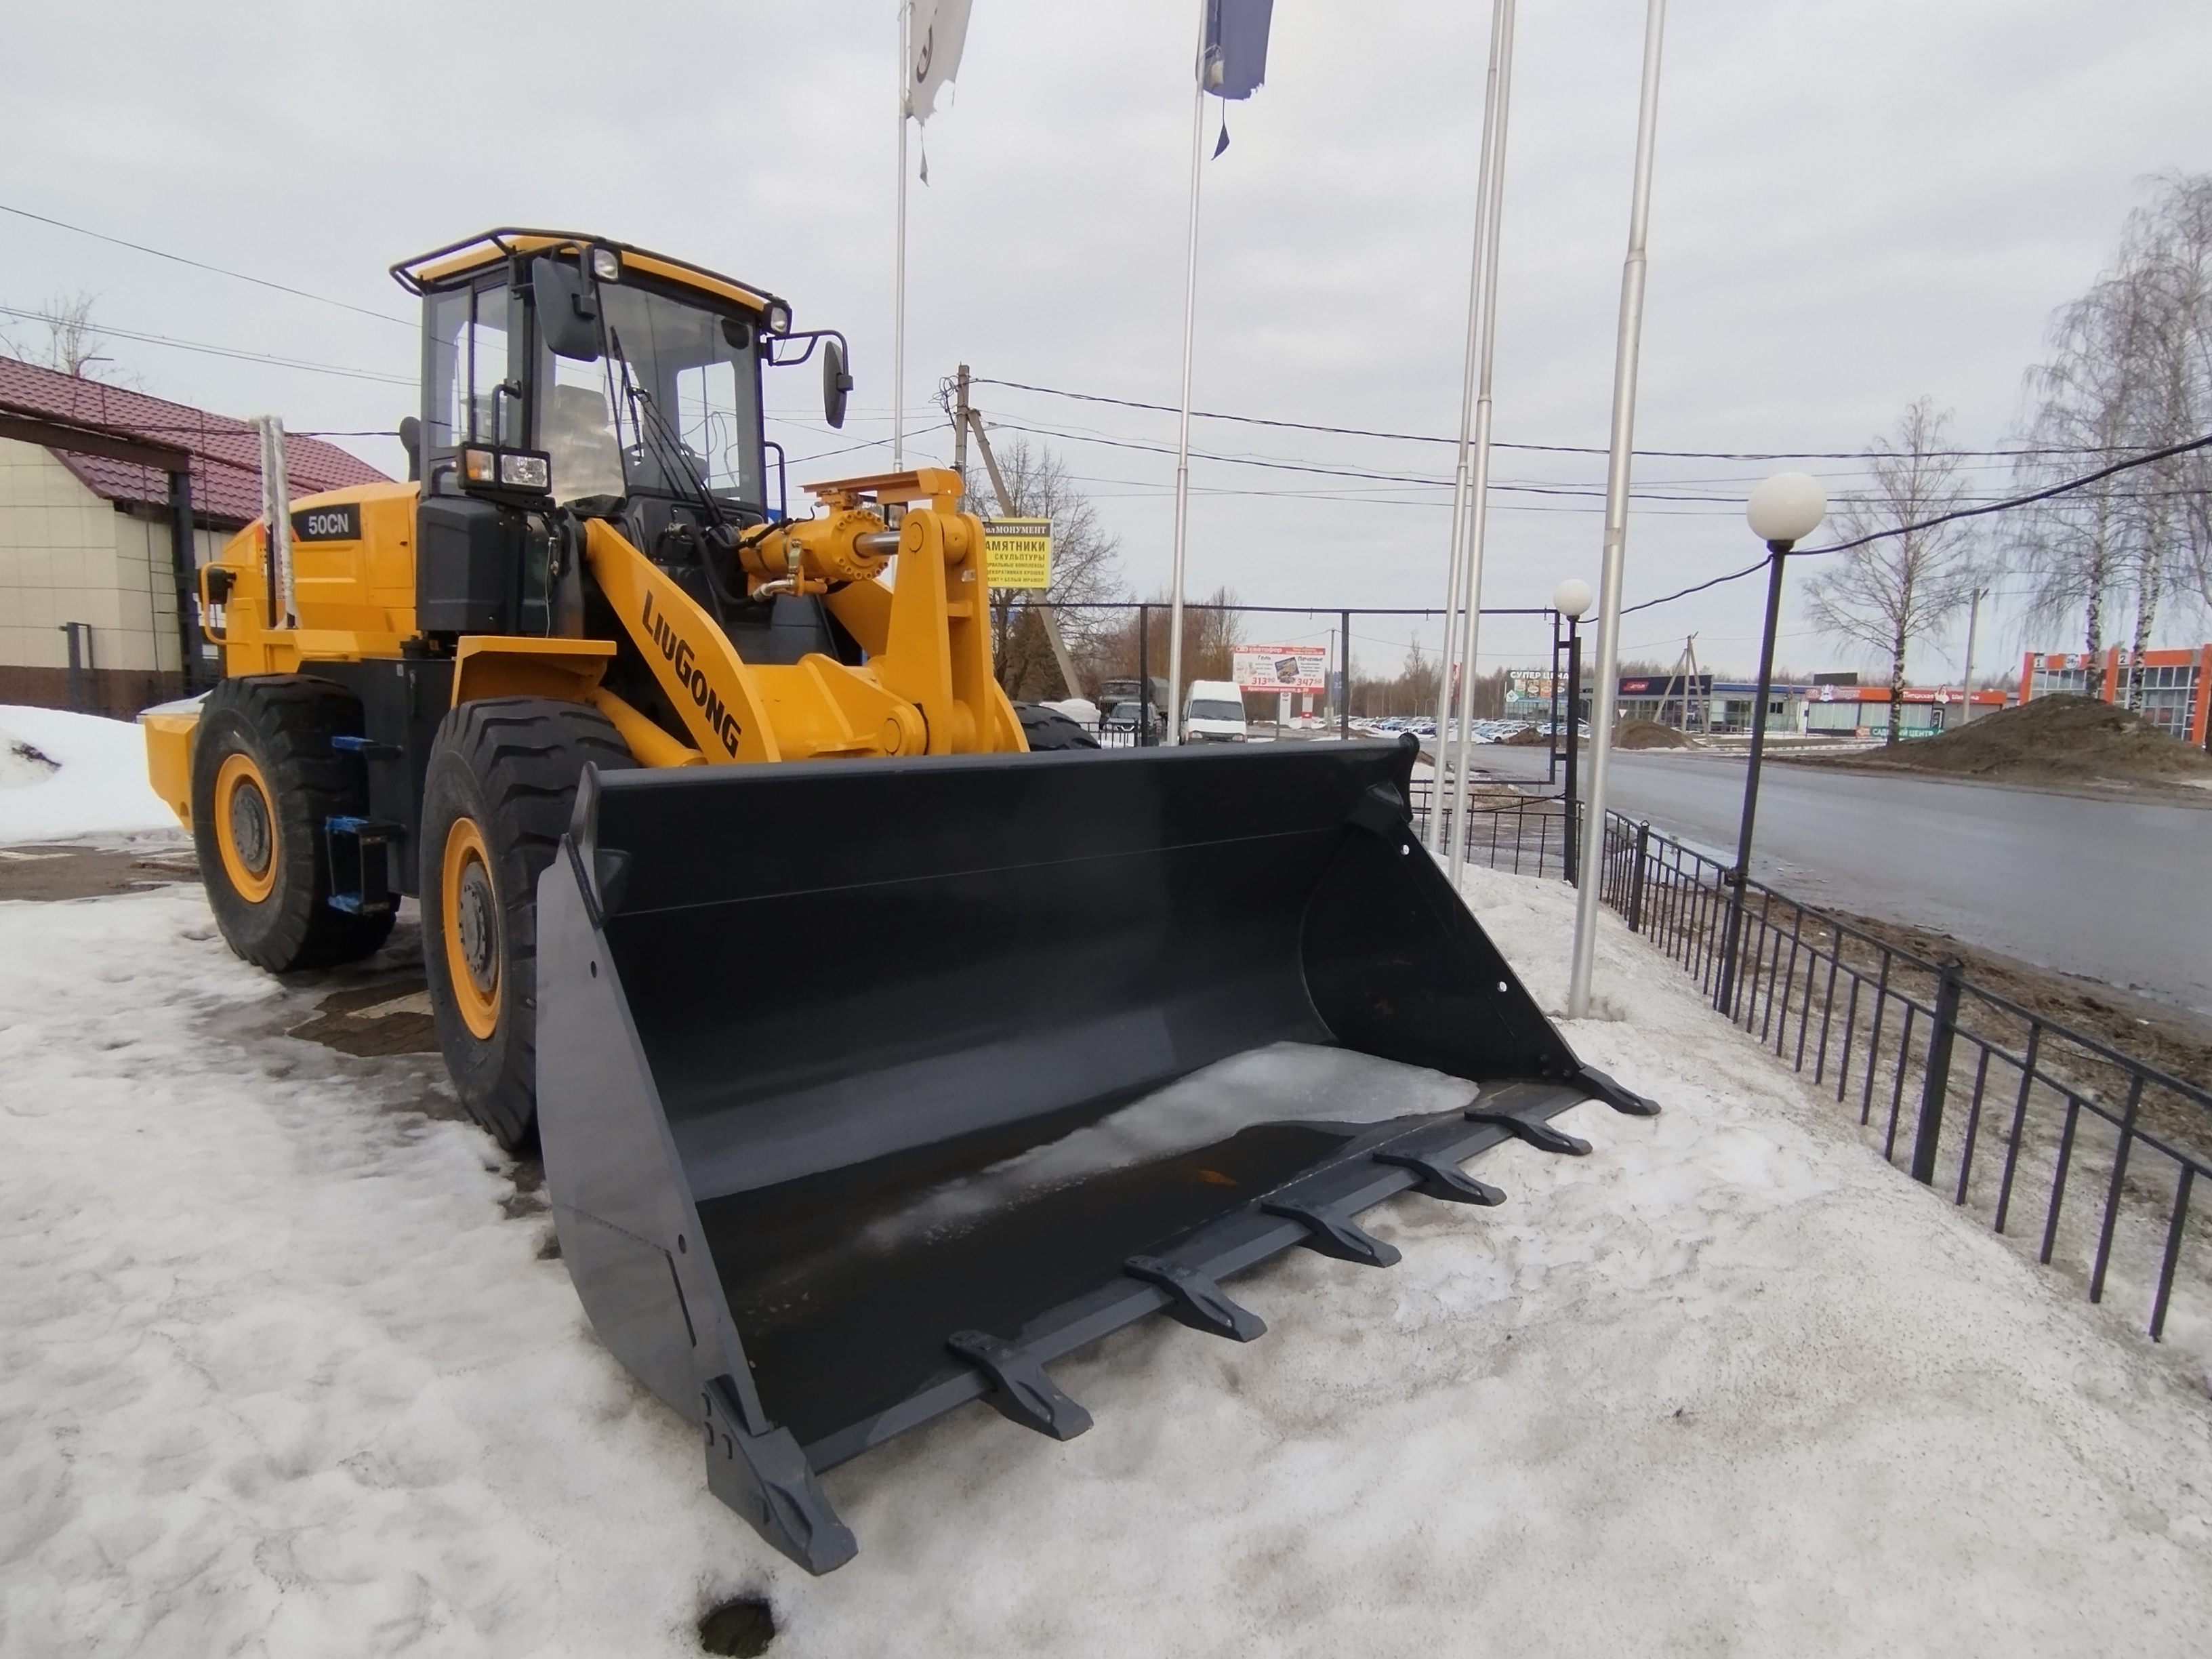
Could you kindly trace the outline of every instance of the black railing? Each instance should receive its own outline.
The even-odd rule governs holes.
[[[1465,862],[1521,874],[1565,878],[1569,832],[1565,805],[1559,797],[1479,789],[1473,791],[1458,817]],[[1416,834],[1426,839],[1434,792],[1431,781],[1418,778],[1412,783],[1412,805]]]
[[[2037,1261],[2073,1277],[2094,1304],[2123,1291],[2145,1308],[2148,1335],[2161,1341],[2176,1318],[2191,1322],[2194,1347],[2212,1349],[2212,1240],[2191,1206],[2198,1177],[2212,1178],[2212,1093],[1970,981],[1956,960],[1932,960],[1754,881],[1747,884],[1729,1019],[1857,1116],[1888,1160],[1986,1218],[1996,1233],[2033,1242]],[[1599,874],[1601,899],[1718,1000],[1733,875],[1724,861],[1616,813],[1608,813]],[[1535,877],[1563,875],[1568,816],[1559,797],[1512,794],[1477,786],[1461,815],[1466,861]],[[1413,784],[1416,830],[1425,837],[1434,787],[1426,779]],[[2183,1311],[2174,1306],[2177,1284],[2199,1292]]]

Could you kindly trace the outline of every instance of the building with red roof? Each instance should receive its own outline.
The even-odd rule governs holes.
[[[196,571],[238,530],[261,515],[260,438],[253,423],[0,356],[0,702],[71,707],[123,716],[214,678],[214,656],[199,637],[195,611]],[[313,438],[287,436],[284,466],[292,498],[350,484],[385,482],[384,474],[347,452]]]

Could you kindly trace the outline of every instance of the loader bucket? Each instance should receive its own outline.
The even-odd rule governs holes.
[[[1509,1136],[1576,1152],[1545,1120],[1592,1097],[1638,1114],[1657,1109],[1577,1062],[1407,828],[1410,741],[882,760],[587,774],[568,837],[539,885],[538,1103],[546,1173],[563,1257],[599,1338],[647,1386],[703,1426],[710,1486],[781,1549],[819,1572],[854,1550],[813,1476],[896,1434],[980,1398],[1024,1425],[1066,1439],[1091,1423],[1044,1365],[1153,1311],[1238,1340],[1264,1328],[1221,1281],[1295,1244],[1380,1266],[1397,1254],[1358,1226],[1358,1212],[1403,1191],[1482,1204],[1501,1196],[1459,1166]],[[1339,1085],[1273,1105],[1267,1080],[1310,1055]],[[1380,1115],[1367,1081],[1403,1077],[1419,1109]],[[1217,1077],[1246,1090],[1242,1115],[1204,1104]]]

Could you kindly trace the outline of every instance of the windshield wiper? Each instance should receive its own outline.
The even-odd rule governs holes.
[[[636,385],[620,342],[618,331],[609,328],[612,359],[621,365],[622,395],[631,413],[632,424],[641,440],[649,440],[664,478],[678,481],[678,492],[702,511],[714,531],[734,553],[738,534],[705,483],[693,475],[679,439],[669,429],[653,395]],[[696,556],[719,623],[728,629],[727,605],[739,601],[740,596],[726,592],[714,567],[706,529],[695,526]]]

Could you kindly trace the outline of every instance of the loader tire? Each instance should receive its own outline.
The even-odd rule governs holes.
[[[392,912],[368,915],[333,908],[325,823],[331,817],[365,814],[368,787],[359,757],[332,746],[333,737],[362,734],[362,708],[353,695],[329,682],[293,674],[226,678],[209,693],[195,729],[190,774],[194,843],[211,910],[226,943],[242,958],[274,973],[320,968],[365,957],[383,945],[394,923]]]
[[[474,701],[448,713],[440,726],[427,766],[419,852],[419,881],[426,978],[439,1042],[459,1097],[471,1115],[510,1153],[528,1149],[535,1136],[536,886],[568,823],[575,789],[587,763],[608,771],[637,764],[608,720],[586,705],[539,698],[508,697]]]
[[[1098,740],[1080,724],[1059,710],[1032,703],[1018,702],[1013,705],[1029,750],[1033,753],[1072,750],[1097,750],[1102,747]]]

